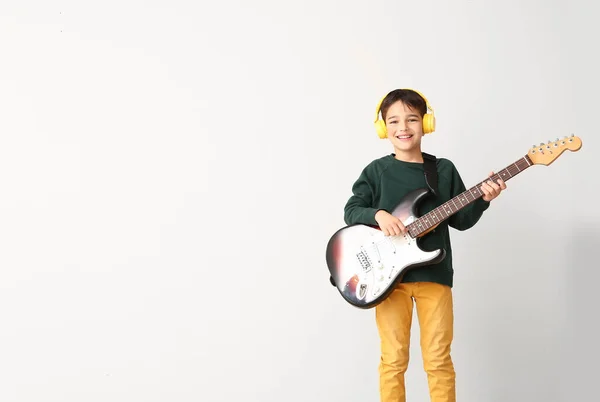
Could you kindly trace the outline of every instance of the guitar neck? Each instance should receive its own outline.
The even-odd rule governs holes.
[[[410,235],[414,238],[428,231],[433,227],[445,220],[483,196],[484,194],[480,189],[481,185],[489,180],[496,182],[499,178],[506,182],[534,164],[527,155],[501,170],[497,173],[458,195],[417,219],[413,222],[406,226]]]

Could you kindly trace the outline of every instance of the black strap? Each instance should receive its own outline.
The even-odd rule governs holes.
[[[422,152],[424,160],[424,170],[426,182],[430,190],[434,195],[434,196],[438,196],[439,191],[438,188],[438,178],[437,171],[436,156],[432,155]]]

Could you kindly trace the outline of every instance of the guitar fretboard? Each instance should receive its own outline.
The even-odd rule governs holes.
[[[514,163],[501,170],[497,173],[458,195],[417,219],[406,227],[410,235],[414,238],[420,235],[448,218],[484,195],[480,188],[483,183],[489,180],[496,182],[499,178],[506,182],[532,165],[532,163],[527,155]]]

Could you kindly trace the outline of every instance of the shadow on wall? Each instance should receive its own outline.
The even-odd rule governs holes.
[[[569,224],[568,232],[558,236],[547,233],[544,247],[532,250],[522,246],[516,246],[513,257],[519,259],[519,267],[512,272],[507,286],[494,288],[487,303],[487,316],[484,332],[485,339],[479,369],[485,371],[481,376],[486,384],[480,389],[481,397],[487,401],[568,402],[590,400],[599,400],[600,348],[600,261],[597,256],[600,249],[600,224],[576,224]],[[528,269],[527,274],[520,274],[518,269]]]
[[[600,261],[599,257],[600,247],[600,222],[593,223],[582,223],[572,235],[565,263],[565,302],[563,318],[563,332],[560,347],[557,351],[561,354],[561,365],[557,368],[561,376],[562,401],[569,401],[600,400],[600,383],[598,377],[600,373]]]

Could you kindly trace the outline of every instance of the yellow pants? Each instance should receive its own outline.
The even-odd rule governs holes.
[[[408,367],[410,332],[414,305],[415,304],[420,328],[420,343],[424,369],[427,375],[431,402],[455,402],[455,373],[450,353],[453,336],[453,304],[451,288],[440,284],[424,282],[417,283],[402,283],[381,303],[376,308],[376,320],[381,342],[381,360],[379,365],[381,402],[406,402],[404,375]]]

